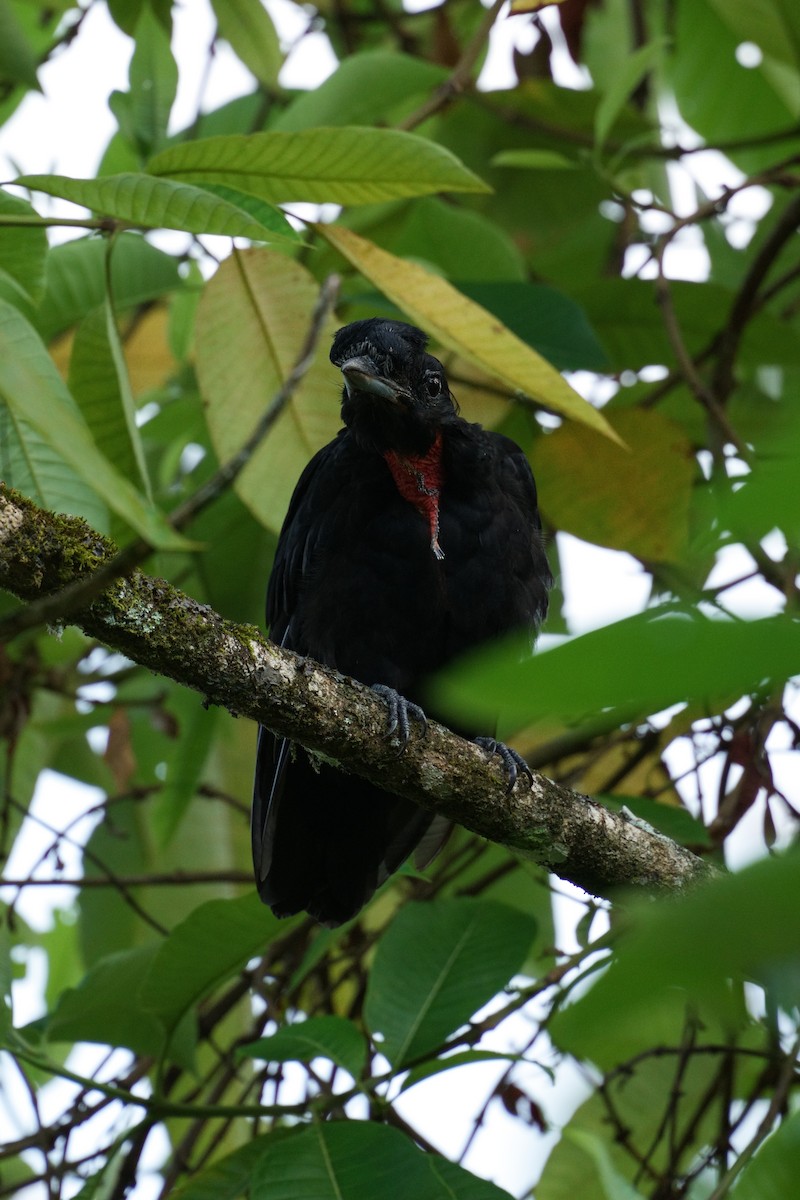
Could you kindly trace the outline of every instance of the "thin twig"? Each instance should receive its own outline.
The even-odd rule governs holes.
[[[448,106],[458,96],[469,86],[471,75],[491,30],[506,0],[494,0],[493,4],[486,12],[477,30],[464,49],[460,58],[448,79],[417,109],[397,124],[399,129],[409,131],[416,128],[427,119]]]
[[[800,223],[800,194],[790,201],[756,254],[742,282],[730,311],[717,352],[717,362],[714,379],[714,392],[723,403],[733,387],[733,367],[737,351],[747,323],[756,305],[759,290],[784,245],[793,237]]]

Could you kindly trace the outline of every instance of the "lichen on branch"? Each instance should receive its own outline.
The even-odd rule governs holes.
[[[178,589],[137,569],[113,582],[86,607],[69,613],[69,620],[91,636],[157,674],[167,676],[200,693],[205,701],[256,721],[343,767],[528,857],[593,894],[606,895],[623,886],[676,892],[714,874],[710,866],[666,837],[536,773],[531,787],[523,779],[508,793],[503,772],[481,749],[432,721],[424,737],[415,734],[400,756],[397,740],[386,736],[385,704],[368,687],[273,644],[254,627],[233,624]],[[0,486],[0,586],[27,603],[57,593],[92,574],[115,557],[117,549],[80,519],[48,513],[13,491]]]

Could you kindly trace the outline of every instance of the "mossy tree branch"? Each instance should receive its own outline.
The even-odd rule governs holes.
[[[502,771],[478,747],[432,722],[425,737],[414,736],[400,756],[397,740],[385,737],[385,705],[369,688],[272,644],[254,627],[233,624],[170,585],[136,570],[129,577],[117,579],[92,603],[68,618],[88,634],[140,664],[198,691],[206,701],[257,721],[373,782],[530,857],[562,877],[595,894],[606,895],[623,886],[677,892],[714,873],[708,865],[661,834],[607,810],[594,801],[536,774],[531,788],[523,779],[508,794]],[[114,546],[79,519],[47,513],[13,491],[0,487],[0,587],[29,602],[58,590],[98,569],[116,553]]]

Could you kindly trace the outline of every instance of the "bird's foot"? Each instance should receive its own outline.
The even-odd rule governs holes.
[[[394,689],[386,685],[374,684],[371,689],[386,702],[388,713],[387,736],[398,735],[401,753],[406,746],[410,738],[410,723],[412,719],[421,724],[423,737],[427,731],[427,719],[425,713],[419,706],[408,700]]]
[[[491,737],[478,737],[473,739],[476,745],[485,750],[491,758],[496,755],[501,759],[507,778],[507,792],[511,793],[521,773],[528,778],[528,787],[533,787],[534,776],[524,758],[516,751],[503,743]]]

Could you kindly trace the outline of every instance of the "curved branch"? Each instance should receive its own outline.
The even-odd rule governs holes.
[[[590,892],[605,895],[621,886],[677,891],[714,874],[711,866],[643,824],[612,813],[590,799],[536,774],[531,788],[519,782],[509,794],[503,774],[478,747],[432,722],[425,738],[414,738],[400,756],[397,740],[385,737],[385,706],[370,688],[270,643],[255,627],[235,625],[172,586],[136,570],[69,618],[88,634],[140,664],[200,692],[207,701],[257,721],[363,777],[525,855]],[[114,546],[79,519],[47,513],[14,492],[0,487],[0,586],[27,601],[34,600],[96,570],[116,553]]]

